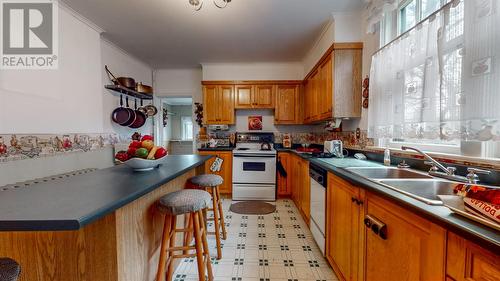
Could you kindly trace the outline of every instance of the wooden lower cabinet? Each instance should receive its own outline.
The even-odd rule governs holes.
[[[446,281],[500,281],[500,256],[488,251],[469,241],[451,232],[448,232],[447,249],[446,274]]]
[[[366,214],[384,224],[386,228],[386,237],[384,238],[377,234],[370,228],[363,226],[363,230],[365,234],[364,267],[364,280],[384,280],[388,281],[415,280],[445,280],[446,230],[439,226],[393,203],[367,192],[365,210]]]
[[[446,230],[439,226],[391,202],[371,193],[367,192],[329,173],[327,195],[327,234],[326,255],[328,260],[341,280],[391,281],[412,280],[445,280],[446,236]],[[386,226],[383,231],[384,235],[377,234],[362,222],[369,216],[372,221],[376,221]]]
[[[291,156],[289,153],[285,152],[279,152],[277,158],[278,158],[278,162],[280,162],[284,169],[287,175],[286,177],[280,174],[278,170],[277,175],[277,189],[278,197],[287,197],[291,196],[292,192],[291,186],[293,177],[291,166]]]
[[[326,258],[332,266],[339,277],[343,280],[361,280],[359,277],[360,253],[361,245],[360,241],[362,222],[362,204],[361,189],[329,173],[327,181],[327,214],[326,223],[327,227],[326,232],[327,237],[326,244]]]
[[[199,151],[199,155],[211,155],[216,156],[206,162],[204,168],[204,173],[211,174],[216,174],[221,176],[224,180],[224,182],[219,188],[221,194],[232,194],[232,151]],[[216,172],[213,172],[209,169],[217,157],[221,158],[223,161],[223,163],[220,171]]]
[[[309,162],[297,155],[293,154],[289,154],[289,176],[291,176],[289,183],[292,200],[293,200],[307,224],[309,224],[310,214],[310,191],[309,168]]]

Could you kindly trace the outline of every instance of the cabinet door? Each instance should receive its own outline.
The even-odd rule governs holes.
[[[278,153],[278,161],[281,162],[281,163],[287,174],[287,177],[282,176],[278,171],[277,179],[278,191],[278,196],[290,196],[291,194],[291,183],[293,176],[291,167],[290,162],[290,154],[281,152],[282,153]]]
[[[275,86],[273,85],[255,85],[254,88],[254,93],[253,97],[254,103],[254,107],[261,108],[274,108],[274,96]]]
[[[319,101],[318,105],[320,117],[322,120],[332,118],[333,102],[333,75],[332,62],[332,58],[330,55],[324,63],[320,67],[320,82],[321,86],[320,87],[321,91],[319,97]]]
[[[216,106],[218,111],[219,119],[219,124],[234,124],[234,86],[221,85],[219,88],[219,96],[218,103]]]
[[[365,257],[365,280],[384,280],[388,281],[415,280],[445,280],[445,272],[446,230],[410,212],[399,206],[372,194],[367,193],[366,210],[367,214],[386,225],[386,239],[382,238],[367,227],[363,227],[366,232]]]
[[[292,198],[297,208],[300,210],[301,206],[300,195],[301,191],[300,187],[300,183],[299,178],[300,180],[299,165],[299,157],[293,154],[291,154],[290,159],[290,164],[292,176],[290,187],[292,194]]]
[[[199,154],[202,155],[209,155],[216,156],[206,162],[205,163],[204,173],[209,174],[216,174],[221,176],[224,180],[223,184],[219,188],[220,193],[225,194],[232,194],[232,152],[228,151],[200,151]],[[220,171],[214,172],[211,171],[210,168],[213,163],[216,159],[216,157],[222,158],[223,162]]]
[[[304,120],[303,120],[306,124],[310,122],[312,114],[312,81],[310,78],[305,81],[304,90],[305,91],[304,96]]]
[[[299,89],[298,85],[278,85],[277,88],[276,99],[275,122],[277,124],[297,124],[298,109],[298,95]]]
[[[299,176],[297,181],[300,182],[300,186],[301,192],[300,191],[301,210],[303,214],[305,221],[309,226],[310,214],[310,188],[309,165],[309,161],[299,158],[298,167],[299,167],[298,172]]]
[[[447,251],[447,261],[446,272],[448,280],[459,281],[500,281],[500,256],[493,253],[451,232],[448,232]]]
[[[244,109],[251,108],[253,107],[255,103],[253,97],[254,89],[252,85],[236,85],[235,88],[235,108],[240,109]]]
[[[318,120],[320,116],[319,111],[319,105],[318,107],[320,100],[319,101],[320,89],[320,75],[318,71],[315,71],[311,78],[311,87],[310,108],[310,122],[314,122]]]
[[[218,112],[219,112],[218,105],[219,94],[218,93],[218,87],[215,85],[207,85],[203,87],[204,110],[204,124],[217,124],[219,119]]]
[[[328,176],[327,201],[327,225],[329,226],[327,230],[326,253],[327,259],[338,274],[341,275],[343,280],[358,280],[358,270],[360,262],[359,255],[359,243],[361,223],[361,206],[355,202],[360,199],[360,189],[337,177],[329,173]]]

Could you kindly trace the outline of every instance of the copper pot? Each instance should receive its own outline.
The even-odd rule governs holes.
[[[136,91],[141,93],[148,94],[152,94],[153,92],[153,88],[151,86],[145,85],[140,82],[136,84]]]
[[[110,79],[115,85],[117,85],[131,89],[135,89],[136,84],[134,79],[129,77],[120,77],[116,78],[110,71],[106,64],[105,69],[108,75],[108,77],[111,76]]]

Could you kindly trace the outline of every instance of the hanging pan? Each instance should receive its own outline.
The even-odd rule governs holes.
[[[147,118],[145,114],[137,108],[137,100],[135,100],[135,119],[133,123],[128,126],[131,128],[136,129],[142,127],[145,123]]]
[[[112,113],[111,115],[113,122],[118,123],[116,124],[122,125],[126,123],[129,120],[131,113],[128,108],[123,107],[123,99],[121,94],[120,96],[120,107],[115,108]]]
[[[131,89],[135,89],[136,85],[135,81],[133,78],[127,77],[119,77],[117,78],[111,73],[106,64],[105,68],[106,72],[107,72],[108,76],[112,82],[116,85],[122,86]]]
[[[136,111],[135,111],[129,107],[128,99],[128,95],[126,98],[126,109],[129,111],[130,115],[129,119],[124,123],[120,125],[124,126],[128,126],[132,125],[135,121],[136,117]]]

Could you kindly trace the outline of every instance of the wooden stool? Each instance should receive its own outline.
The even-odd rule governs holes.
[[[202,210],[208,208],[211,200],[211,195],[207,192],[202,190],[186,189],[167,194],[161,198],[158,203],[158,209],[165,214],[165,218],[159,264],[157,274],[156,281],[161,281],[166,267],[167,271],[165,280],[169,281],[172,280],[173,268],[173,260],[179,258],[196,257],[197,261],[199,280],[206,281],[205,268],[208,274],[208,280],[213,281],[213,275],[208,245],[206,237],[207,232],[203,215]],[[194,234],[195,241],[195,245],[186,245],[178,247],[175,246],[175,235],[180,232]],[[188,214],[191,219],[193,226],[181,229],[177,229],[176,225],[177,221],[177,215],[183,215]],[[176,251],[188,251],[195,250],[196,254],[175,254]]]
[[[227,235],[225,225],[223,209],[222,205],[222,201],[220,197],[219,186],[223,183],[223,179],[221,176],[212,174],[205,174],[197,176],[188,179],[192,184],[209,192],[212,196],[212,208],[209,208],[208,211],[213,211],[214,217],[213,219],[205,219],[209,221],[214,221],[215,232],[208,232],[208,234],[215,234],[217,250],[217,259],[222,259],[221,240],[220,233],[222,230],[222,239],[226,241]],[[187,234],[185,243],[189,243],[191,239]]]
[[[0,258],[0,280],[3,281],[17,281],[20,274],[21,268],[20,270],[20,265],[15,261],[9,258]]]

